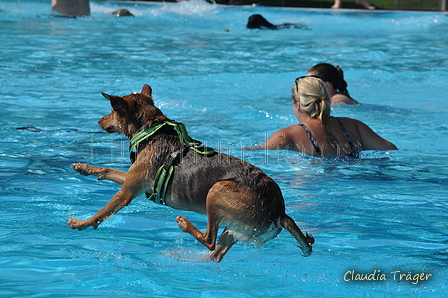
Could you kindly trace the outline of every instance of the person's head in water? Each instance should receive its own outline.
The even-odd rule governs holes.
[[[347,90],[348,85],[344,78],[344,74],[342,68],[338,66],[334,66],[330,64],[326,63],[320,63],[313,66],[307,71],[307,75],[312,75],[317,76],[327,83],[328,91],[333,100],[332,99],[333,104],[343,102],[347,104],[357,104],[358,102],[353,99],[350,95],[348,89]]]
[[[265,19],[262,15],[258,14],[254,14],[249,17],[247,24],[247,28],[250,29],[260,29],[264,28],[269,29],[277,29],[277,26],[271,23]]]
[[[331,109],[331,98],[329,94],[325,83],[322,79],[312,76],[306,76],[297,78],[293,87],[292,88],[292,93],[293,107],[298,104],[301,109],[293,108],[295,112],[306,113],[310,118],[317,119],[322,122],[325,126],[330,115]]]
[[[275,25],[266,20],[262,15],[258,14],[254,14],[249,17],[247,24],[247,28],[250,29],[269,29],[273,30],[282,29],[306,29],[308,28],[304,25],[300,24],[286,23]]]

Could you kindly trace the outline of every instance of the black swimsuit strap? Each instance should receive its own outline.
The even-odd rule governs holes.
[[[316,140],[315,139],[312,133],[307,126],[303,124],[298,124],[302,127],[303,127],[308,136],[314,147],[317,154],[320,155],[321,153],[321,151]]]
[[[345,136],[350,147],[353,153],[357,151],[352,140],[349,135],[347,130],[341,119],[338,116],[337,119],[340,125],[344,135]]]

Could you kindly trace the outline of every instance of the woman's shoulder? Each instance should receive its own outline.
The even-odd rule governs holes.
[[[354,123],[352,124],[362,123],[362,121],[352,118],[348,117],[333,117],[332,115],[332,118],[341,120],[342,121],[345,123]]]
[[[276,131],[276,134],[285,134],[287,135],[294,134],[302,129],[300,125],[301,124],[293,124],[295,125],[288,126],[280,129]]]
[[[358,102],[353,99],[345,94],[341,93],[337,93],[332,96],[332,101],[331,101],[333,105],[345,104],[354,105],[358,104]]]
[[[332,117],[332,118],[338,121],[340,126],[340,121],[348,130],[358,129],[361,127],[367,126],[366,124],[359,120],[347,117]]]
[[[299,124],[295,124],[287,127],[285,127],[276,131],[271,137],[288,142],[294,142],[303,137],[307,135],[303,127]]]
[[[343,121],[345,123],[353,123],[359,121],[357,120],[352,118],[346,117],[341,117],[331,116],[329,117],[330,121],[336,121],[338,122]]]

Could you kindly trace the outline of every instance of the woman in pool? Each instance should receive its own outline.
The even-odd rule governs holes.
[[[295,115],[300,124],[291,126],[281,129],[276,132],[263,144],[257,147],[253,147],[250,149],[275,149],[280,148],[294,150],[317,156],[351,156],[358,157],[360,151],[367,150],[397,150],[396,146],[390,142],[382,138],[364,123],[355,119],[347,118],[341,118],[330,116],[331,104],[331,100],[325,82],[317,77],[305,76],[296,79],[295,83],[292,89],[292,107]]]
[[[308,70],[307,75],[317,76],[327,83],[327,87],[331,98],[331,104],[335,105],[343,103],[354,105],[359,103],[352,98],[351,98],[347,89],[347,83],[344,79],[343,73],[342,69],[338,66],[334,66],[330,64],[326,63],[320,63],[313,66]]]

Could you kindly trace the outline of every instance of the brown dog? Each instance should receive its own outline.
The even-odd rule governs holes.
[[[186,130],[179,129],[176,122],[171,121],[153,104],[151,86],[145,85],[140,93],[120,97],[103,94],[112,104],[112,113],[103,117],[99,122],[102,129],[111,132],[124,133],[134,144],[136,158],[127,172],[78,163],[71,165],[79,174],[96,176],[100,180],[110,180],[122,185],[121,189],[114,195],[110,202],[92,217],[86,220],[71,218],[67,220],[70,228],[82,230],[90,226],[97,228],[100,223],[110,217],[122,208],[130,204],[133,199],[141,194],[153,195],[157,192],[167,192],[153,200],[173,208],[201,213],[208,216],[207,232],[202,233],[185,217],[178,215],[176,219],[180,228],[193,236],[211,251],[207,258],[219,262],[230,248],[238,241],[250,241],[259,246],[272,239],[285,227],[297,240],[304,256],[309,256],[312,251],[313,237],[308,234],[304,235],[296,224],[285,212],[284,200],[279,186],[269,177],[258,168],[244,161],[226,154],[218,153],[211,150],[207,154],[200,152],[198,143],[186,137]],[[154,184],[160,174],[160,169],[174,169],[170,179],[162,182],[163,187],[157,188]],[[226,226],[216,245],[218,229],[222,224]]]

